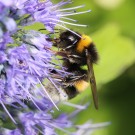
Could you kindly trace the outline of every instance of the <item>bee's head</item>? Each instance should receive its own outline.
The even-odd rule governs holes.
[[[79,41],[80,37],[73,33],[69,31],[65,31],[61,33],[60,36],[60,43],[62,46],[60,47],[67,47],[71,45],[74,45]]]

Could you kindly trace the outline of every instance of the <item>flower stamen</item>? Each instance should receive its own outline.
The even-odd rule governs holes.
[[[70,8],[66,8],[57,10],[55,11],[61,11],[59,12],[63,11],[72,10],[81,8],[85,7],[85,5],[81,5],[79,6],[74,7]]]
[[[59,110],[59,109],[56,104],[55,104],[53,100],[50,96],[45,88],[39,79],[37,78],[38,81],[44,91],[50,100],[57,110]]]
[[[18,124],[16,122],[9,112],[6,107],[0,99],[0,104],[1,104],[5,111],[13,122],[16,124]]]
[[[92,11],[90,10],[86,10],[88,11],[76,12],[69,14],[68,13],[57,15],[58,17],[69,16],[81,14],[88,13]]]

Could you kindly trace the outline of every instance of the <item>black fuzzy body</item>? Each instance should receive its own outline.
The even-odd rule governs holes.
[[[87,65],[87,59],[85,49],[86,49],[88,50],[89,55],[90,53],[92,63],[97,63],[98,59],[98,54],[95,46],[93,42],[90,43],[87,48],[85,48],[84,49],[82,52],[78,52],[77,50],[77,46],[80,40],[81,39],[81,34],[77,33],[78,35],[75,34],[69,31],[65,31],[61,33],[59,38],[60,42],[56,45],[55,46],[59,48],[65,54],[63,58],[63,67],[65,67],[66,71],[72,74],[68,76],[64,79],[64,80],[62,84],[63,89],[65,90],[69,98],[70,99],[74,97],[79,93],[74,84],[75,84],[75,82],[83,80],[87,82],[88,82],[88,70],[85,70],[80,67],[86,65]],[[78,36],[79,34],[80,36]]]

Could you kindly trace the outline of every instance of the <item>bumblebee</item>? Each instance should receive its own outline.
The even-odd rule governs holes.
[[[68,30],[61,33],[58,39],[56,39],[55,46],[62,50],[57,53],[60,54],[63,56],[63,66],[66,67],[66,71],[73,73],[74,73],[74,76],[69,76],[65,79],[65,83],[67,87],[64,87],[65,90],[69,98],[73,98],[74,97],[79,93],[83,91],[87,88],[89,84],[88,82],[90,82],[90,84],[92,92],[95,108],[98,109],[98,100],[96,82],[94,74],[93,65],[93,64],[98,62],[99,57],[96,48],[91,38],[85,34],[75,33],[71,31]],[[88,70],[85,70],[80,67],[87,65]]]
[[[71,99],[83,91],[89,86],[89,81],[90,83],[90,84],[92,92],[94,104],[96,109],[98,109],[98,100],[96,82],[94,74],[93,65],[93,64],[97,63],[97,62],[99,58],[96,48],[91,38],[88,36],[84,34],[77,33],[72,31],[66,30],[60,34],[59,38],[57,38],[53,40],[49,38],[46,40],[52,41],[54,42],[54,46],[58,48],[60,50],[56,51],[56,55],[58,55],[62,56],[63,64],[67,72],[71,73],[72,74],[65,76],[67,77],[61,78],[58,74],[57,72],[53,70],[52,73],[52,77],[55,79],[59,80],[59,84],[57,84],[58,88],[61,89],[61,90],[63,94],[62,94],[56,90],[56,87],[49,82],[47,86],[45,87],[49,90],[50,88],[50,91],[49,92],[53,99],[56,99],[56,101],[61,101],[69,99]],[[87,65],[88,70],[82,69],[82,66],[84,66]]]

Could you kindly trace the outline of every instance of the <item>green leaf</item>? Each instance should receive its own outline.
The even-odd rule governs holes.
[[[98,83],[106,83],[114,79],[120,75],[124,71],[135,62],[135,47],[133,41],[128,38],[121,35],[119,27],[115,24],[109,24],[107,25],[92,35],[92,37],[95,43],[99,53],[100,57],[99,63],[95,66],[95,74],[97,82]]]

